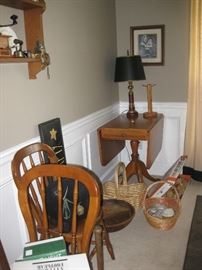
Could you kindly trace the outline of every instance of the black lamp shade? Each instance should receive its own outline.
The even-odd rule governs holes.
[[[115,72],[115,76],[114,81],[117,82],[127,81],[144,80],[146,79],[143,66],[141,59],[142,58],[138,55],[134,55],[136,56],[131,56],[117,57],[116,59]]]

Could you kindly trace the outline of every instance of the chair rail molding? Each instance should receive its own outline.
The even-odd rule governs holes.
[[[102,181],[113,178],[114,168],[120,160],[127,163],[130,157],[130,148],[127,141],[127,147],[105,167],[100,164],[97,130],[99,127],[117,116],[129,107],[127,102],[121,102],[100,110],[66,125],[62,125],[62,130],[67,162],[79,164],[87,167],[95,172]],[[8,149],[0,153],[0,218],[0,233],[0,237],[2,241],[10,264],[22,253],[22,249],[24,244],[27,239],[27,234],[24,222],[18,205],[17,192],[11,173],[11,162],[15,153],[24,146],[41,140],[38,136]],[[186,116],[186,103],[153,103],[153,109],[159,113],[163,113],[165,117],[164,122],[163,145],[161,150],[156,160],[150,170],[150,173],[154,175],[162,175],[183,152],[185,124]],[[136,102],[136,109],[140,112],[147,111],[147,103]],[[140,145],[140,158],[144,160],[146,151],[146,144],[141,142]],[[13,224],[15,224],[15,229],[13,232]],[[170,151],[170,145],[172,145],[172,151]]]

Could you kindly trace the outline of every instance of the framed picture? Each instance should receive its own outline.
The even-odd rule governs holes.
[[[164,42],[165,26],[163,25],[154,25],[150,26],[131,26],[130,29],[130,41],[131,51],[133,55],[140,55],[142,59],[143,64],[146,65],[164,65]]]

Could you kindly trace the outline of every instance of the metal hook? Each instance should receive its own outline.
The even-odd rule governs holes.
[[[13,15],[9,18],[13,21],[11,24],[0,25],[0,27],[5,27],[12,26],[17,24],[17,20],[18,16],[17,15]]]

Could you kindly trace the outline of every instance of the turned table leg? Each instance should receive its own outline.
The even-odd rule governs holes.
[[[132,151],[131,158],[132,158],[126,168],[127,179],[129,179],[131,176],[136,175],[138,180],[138,182],[143,182],[143,176],[148,179],[154,182],[158,180],[156,179],[149,174],[145,164],[140,160],[139,159],[138,146],[139,148],[139,140],[131,140],[130,144],[131,146]]]

